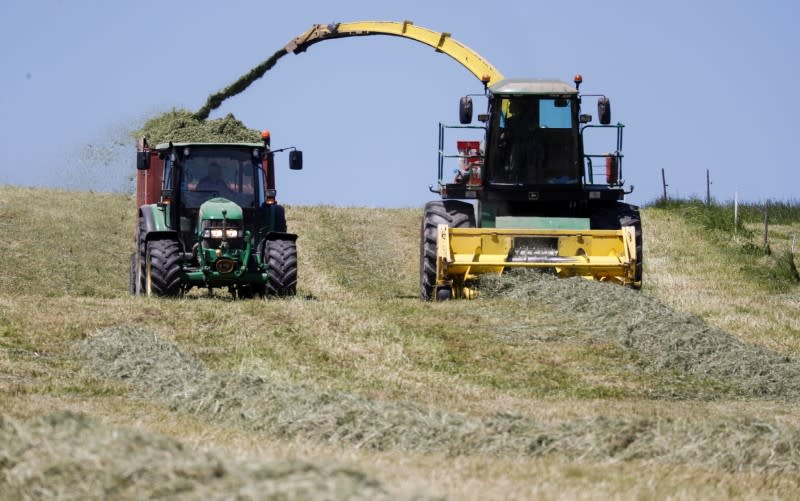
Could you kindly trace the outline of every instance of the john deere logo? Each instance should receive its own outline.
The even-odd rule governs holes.
[[[229,259],[221,259],[217,261],[216,266],[217,271],[221,273],[230,273],[234,268],[234,262]]]

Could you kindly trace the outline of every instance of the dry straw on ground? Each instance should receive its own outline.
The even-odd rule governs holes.
[[[293,461],[228,461],[212,453],[195,451],[172,439],[129,429],[107,426],[95,419],[79,414],[60,412],[20,422],[0,415],[0,495],[4,499],[140,499],[164,498],[192,500],[227,499],[301,499],[316,500],[347,499],[366,500],[403,498],[385,490],[379,482],[354,469],[335,465]]]
[[[191,414],[206,420],[264,433],[275,437],[308,440],[357,448],[444,453],[453,455],[486,454],[509,456],[541,456],[556,453],[569,459],[594,461],[651,460],[672,464],[696,464],[728,471],[764,471],[793,472],[800,470],[800,430],[771,421],[742,418],[690,419],[593,417],[554,424],[539,423],[523,416],[504,414],[481,418],[437,411],[411,403],[382,402],[344,393],[323,391],[300,385],[279,384],[262,378],[211,373],[196,360],[150,332],[129,326],[120,326],[101,330],[83,342],[81,348],[88,369],[97,376],[128,381],[139,395],[163,402],[174,410]]]

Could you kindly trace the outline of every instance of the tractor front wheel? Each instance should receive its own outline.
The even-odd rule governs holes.
[[[147,241],[146,246],[146,254],[144,266],[144,291],[147,296],[151,295],[167,297],[178,297],[181,292],[181,248],[177,241],[166,239]]]
[[[292,296],[296,295],[297,273],[297,259],[296,242],[288,240],[266,240],[263,245],[262,255],[268,264],[268,281],[266,291],[267,295],[281,297]]]

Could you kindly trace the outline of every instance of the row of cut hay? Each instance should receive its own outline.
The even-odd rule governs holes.
[[[481,297],[520,301],[521,305],[534,304],[569,314],[569,321],[563,324],[563,335],[577,337],[581,343],[610,343],[630,353],[631,365],[647,374],[689,375],[719,382],[718,388],[727,387],[735,396],[782,399],[790,401],[800,400],[800,363],[784,355],[762,347],[745,343],[718,328],[709,325],[697,316],[678,312],[666,306],[657,299],[627,288],[578,278],[559,279],[552,275],[533,271],[515,270],[499,276],[483,276],[480,283]],[[518,325],[513,334],[517,341],[536,338],[536,331]],[[718,393],[715,398],[726,396]]]
[[[201,419],[264,433],[274,437],[305,440],[358,448],[443,453],[452,455],[489,454],[503,456],[538,456],[557,454],[570,459],[599,461],[650,460],[674,464],[697,464],[729,471],[800,471],[800,430],[776,422],[746,418],[723,418],[702,420],[657,418],[650,419],[593,417],[552,424],[538,422],[523,416],[499,413],[491,417],[474,417],[430,409],[413,403],[378,401],[339,392],[324,391],[301,385],[280,384],[257,377],[211,373],[195,360],[149,332],[128,326],[119,326],[100,331],[83,342],[81,348],[88,369],[96,375],[129,381],[139,394],[163,402],[173,410],[197,416]]]

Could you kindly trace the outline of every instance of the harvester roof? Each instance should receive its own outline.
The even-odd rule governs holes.
[[[497,95],[546,95],[557,94],[561,95],[568,94],[577,94],[578,92],[576,88],[559,80],[551,79],[504,79],[489,88],[492,94]]]

